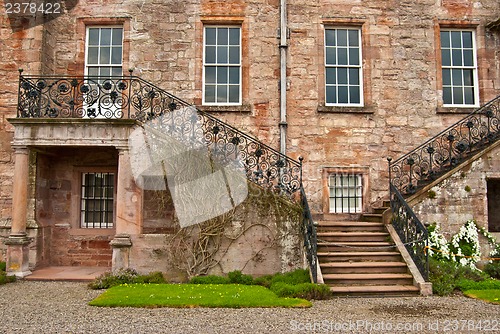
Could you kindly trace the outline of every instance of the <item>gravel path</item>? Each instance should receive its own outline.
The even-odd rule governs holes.
[[[0,286],[0,333],[149,333],[337,333],[500,333],[500,306],[490,304],[459,296],[447,297],[365,298],[337,298],[327,301],[316,301],[311,309],[209,309],[203,308],[181,309],[159,308],[155,309],[105,308],[89,307],[87,303],[102,292],[87,289],[85,283],[53,282],[33,282],[21,281],[16,283]]]

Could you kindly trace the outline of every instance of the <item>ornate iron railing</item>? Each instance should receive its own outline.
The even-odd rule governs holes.
[[[398,191],[405,196],[413,195],[421,187],[446,172],[451,170],[465,160],[488,145],[500,139],[500,96],[499,96],[432,138],[412,151],[391,163],[390,167],[391,177],[391,182]]]
[[[302,226],[304,230],[304,246],[306,251],[306,255],[312,277],[313,282],[317,284],[317,238],[316,229],[308,203],[305,191],[302,184],[300,189],[301,195],[301,203],[303,210],[303,222]]]
[[[420,272],[425,280],[427,281],[429,277],[429,268],[427,247],[428,245],[428,232],[425,226],[420,221],[398,190],[391,184],[390,187],[390,193],[392,216],[392,224]]]
[[[176,130],[184,133],[197,132],[202,137],[205,144],[225,151],[226,157],[235,152],[243,163],[248,179],[264,188],[287,195],[291,198],[300,190],[301,180],[301,163],[284,155],[265,144],[207,113],[199,110],[193,113],[193,106],[158,87],[136,76],[110,77],[72,77],[38,76],[25,77],[20,75],[18,110],[17,114],[18,118],[63,118],[110,119],[127,118],[142,122],[160,120],[169,113],[175,111],[175,116],[169,119]]]

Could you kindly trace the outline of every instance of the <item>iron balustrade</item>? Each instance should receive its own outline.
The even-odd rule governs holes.
[[[390,187],[390,194],[392,217],[391,221],[402,242],[425,280],[428,281],[429,277],[429,267],[427,247],[428,245],[428,232],[425,226],[420,221],[399,191],[391,184]]]
[[[463,119],[451,126],[412,151],[396,160],[390,164],[391,182],[398,191],[405,196],[413,195],[419,188],[435,179],[439,176],[451,170],[474,154],[500,138],[500,95],[494,99],[476,110]]]
[[[221,152],[220,157],[229,157],[235,154],[243,163],[247,178],[262,187],[294,198],[294,194],[300,190],[301,180],[301,163],[277,151],[265,144],[207,113],[200,110],[192,111],[195,107],[167,92],[153,84],[135,76],[107,77],[77,77],[33,76],[27,77],[20,75],[17,117],[22,118],[85,118],[90,120],[97,119],[133,119],[143,124],[149,121],[158,124],[170,124],[170,130],[200,136],[206,145],[211,147],[212,152]]]

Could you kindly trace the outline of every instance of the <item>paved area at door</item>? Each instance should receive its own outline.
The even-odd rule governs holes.
[[[103,308],[91,307],[86,304],[103,291],[88,290],[85,283],[62,282],[19,281],[0,286],[0,333],[149,333],[328,333],[465,333],[500,332],[500,306],[486,303],[460,296],[450,297],[361,298],[335,298],[331,300],[314,302],[314,307],[307,309],[211,309],[203,308],[181,309],[164,308],[150,309],[120,308]]]

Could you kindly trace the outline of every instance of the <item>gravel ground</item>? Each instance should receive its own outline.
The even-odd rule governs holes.
[[[485,332],[500,333],[500,306],[490,304],[460,296],[448,297],[363,298],[337,298],[326,301],[315,301],[313,307],[308,309],[211,309],[203,308],[181,309],[159,308],[155,309],[107,308],[89,307],[87,303],[102,292],[87,289],[85,283],[53,282],[34,282],[20,281],[15,283],[0,286],[0,333],[149,333],[331,333],[480,333]]]

